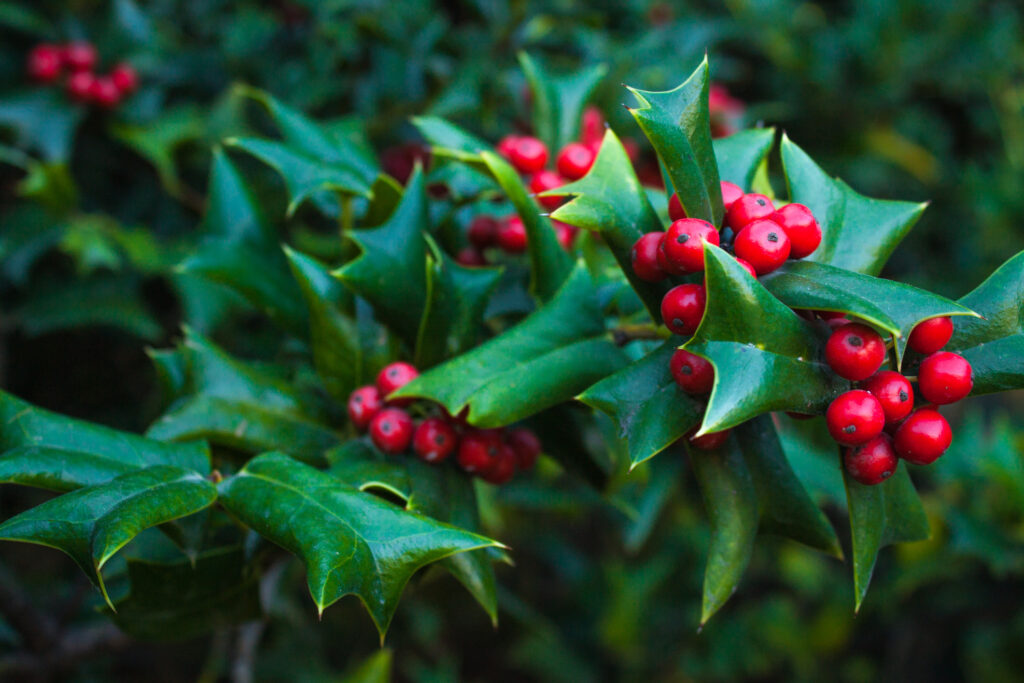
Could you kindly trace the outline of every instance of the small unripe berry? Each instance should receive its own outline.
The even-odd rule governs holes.
[[[789,258],[791,248],[790,241],[784,230],[776,222],[769,220],[753,220],[738,232],[734,241],[734,249],[736,256],[750,263],[754,268],[758,275],[764,275],[777,269]]]
[[[585,176],[592,166],[595,160],[595,154],[588,146],[578,143],[569,143],[559,152],[556,163],[557,170],[562,176],[570,180],[576,180]]]
[[[409,446],[413,436],[414,426],[412,419],[405,411],[399,408],[384,408],[377,413],[369,423],[369,433],[374,445],[383,452],[389,454],[396,454],[405,451]]]
[[[876,397],[881,404],[886,418],[886,423],[890,425],[897,423],[904,418],[912,411],[914,404],[914,394],[912,386],[909,380],[898,372],[886,370],[876,374],[866,381],[863,388]]]
[[[885,434],[881,434],[870,441],[859,446],[846,449],[844,453],[844,466],[848,474],[855,480],[862,484],[869,485],[876,485],[886,480],[895,472],[898,461],[889,436]]]
[[[495,457],[489,467],[479,473],[480,477],[492,485],[503,485],[512,479],[516,473],[517,465],[517,457],[515,452],[511,446],[504,444],[499,447]]]
[[[116,65],[112,70],[110,74],[110,78],[121,93],[125,95],[133,93],[138,88],[138,75],[135,69],[129,64],[123,62]]]
[[[664,323],[673,333],[681,335],[690,335],[697,329],[704,314],[706,303],[706,291],[704,285],[692,284],[682,284],[668,291],[662,300],[661,312]]]
[[[679,199],[677,194],[673,193],[670,197],[668,207],[668,213],[671,220],[676,221],[687,218],[686,212]]]
[[[753,193],[743,195],[734,201],[726,214],[725,223],[734,230],[738,232],[755,220],[765,219],[770,217],[775,211],[774,205],[766,195]]]
[[[673,222],[664,236],[662,246],[666,259],[680,271],[686,273],[702,271],[704,267],[704,243],[710,243],[717,246],[721,243],[719,234],[712,224],[698,219],[682,219]]]
[[[565,180],[554,171],[546,170],[542,170],[533,175],[530,181],[530,189],[533,193],[538,195],[543,192],[555,189],[565,184]],[[537,201],[545,208],[549,210],[554,210],[561,206],[566,200],[566,196],[552,196],[542,197],[538,196]]]
[[[828,364],[839,376],[852,381],[865,380],[876,372],[885,360],[886,348],[881,336],[871,328],[857,323],[848,323],[834,330],[825,345],[825,357]]]
[[[365,431],[373,417],[384,407],[384,401],[377,387],[370,385],[357,388],[351,393],[347,403],[347,413],[355,428],[360,431]]]
[[[894,438],[894,446],[898,455],[909,462],[919,465],[928,465],[940,457],[952,442],[952,430],[944,417],[935,410],[924,408],[913,412],[896,430]]]
[[[868,392],[861,390],[852,390],[842,394],[832,401],[826,412],[826,425],[834,440],[843,445],[853,446],[866,443],[880,434],[885,426],[885,416],[880,401]]]
[[[725,430],[708,434],[698,437],[689,436],[689,441],[692,447],[702,450],[708,451],[717,449],[723,446],[726,442],[731,431],[729,428]]]
[[[949,341],[952,336],[954,329],[953,323],[950,317],[939,317],[925,320],[914,327],[908,339],[908,346],[915,351],[924,354],[931,354],[942,349]]]
[[[506,438],[507,443],[513,450],[516,455],[518,469],[523,470],[531,469],[534,465],[542,450],[542,445],[540,440],[532,430],[525,428],[518,428],[510,431]]]
[[[637,277],[644,281],[655,282],[662,280],[667,275],[658,262],[658,253],[662,239],[665,233],[661,232],[651,232],[644,235],[634,244],[631,254],[633,270]]]
[[[676,349],[670,361],[670,371],[677,385],[688,394],[697,395],[706,394],[712,390],[714,382],[714,369],[710,362],[702,357],[682,349]]]
[[[487,471],[494,463],[503,445],[499,435],[493,431],[473,430],[463,436],[458,449],[457,462],[462,469],[469,473],[481,473]]]
[[[721,181],[720,185],[722,194],[724,208],[727,213],[735,202],[739,199],[744,196],[744,192],[739,186],[727,181]]]
[[[31,79],[40,83],[47,83],[55,81],[60,75],[63,67],[63,54],[59,47],[49,44],[38,44],[29,53],[27,61],[27,72]]]
[[[546,165],[550,154],[545,144],[536,138],[527,136],[516,139],[515,144],[511,147],[510,156],[511,163],[521,174],[532,174],[541,171]]]
[[[65,46],[63,52],[64,63],[73,71],[92,71],[95,67],[98,60],[98,56],[96,48],[91,43],[82,41],[83,42],[74,42]]]
[[[399,361],[385,366],[376,377],[376,386],[386,401],[389,395],[409,383],[419,375],[417,369],[410,363]],[[389,402],[395,405],[407,405],[412,399],[402,399]]]
[[[937,405],[954,403],[968,396],[973,387],[973,372],[970,363],[960,355],[950,352],[937,352],[924,359],[919,367],[918,382],[920,393],[924,399]]]
[[[498,230],[496,239],[499,247],[507,253],[516,254],[525,252],[527,248],[527,233],[522,220],[518,215],[511,215],[502,222]]]
[[[433,417],[425,420],[417,427],[413,436],[413,448],[417,456],[425,462],[434,463],[440,462],[448,458],[455,449],[458,443],[458,437],[454,429],[447,421],[440,418]]]
[[[771,218],[783,228],[790,240],[791,246],[790,258],[801,259],[813,253],[821,243],[822,237],[822,230],[810,210],[805,205],[793,203],[785,206],[777,210]]]

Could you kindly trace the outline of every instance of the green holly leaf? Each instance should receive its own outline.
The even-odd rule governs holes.
[[[220,146],[213,149],[208,185],[208,198],[200,226],[201,233],[208,239],[217,239],[232,243],[246,242],[268,248],[277,245],[280,240],[276,228],[267,218],[263,207],[242,175]]]
[[[0,390],[0,482],[20,484],[58,491],[66,491],[103,484],[123,474],[157,465],[168,465],[205,474],[210,471],[209,451],[204,443],[169,444],[60,415],[38,408]]]
[[[38,152],[45,161],[56,162],[67,162],[70,158],[74,134],[85,112],[84,108],[70,104],[61,88],[40,88],[20,93],[6,94],[0,105],[0,127],[14,129],[16,145]]]
[[[177,198],[183,197],[186,191],[179,175],[176,157],[180,147],[187,143],[203,139],[206,129],[206,117],[195,104],[190,103],[163,112],[158,118],[143,125],[120,123],[110,126],[112,136],[150,162],[156,171],[164,188],[173,196]]]
[[[713,147],[721,181],[732,182],[747,191],[751,191],[756,177],[766,165],[773,146],[775,135],[775,128],[743,130],[728,137],[713,139]]]
[[[491,144],[441,118],[435,117],[413,117],[412,122],[420,133],[438,154],[483,168],[479,155],[484,151],[492,148]]]
[[[641,106],[630,111],[656,151],[688,216],[705,220],[720,226],[724,214],[718,170],[710,130],[708,101],[709,87],[707,57],[687,80],[675,89],[663,92],[653,92],[629,88]]]
[[[197,512],[211,505],[218,495],[215,487],[200,474],[165,465],[159,465],[122,475],[106,483],[74,491],[43,503],[0,524],[0,540],[20,541],[48,546],[62,551],[71,557],[101,591],[108,604],[112,607],[100,570],[116,552],[144,530]]]
[[[723,447],[715,451],[690,450],[690,459],[703,495],[711,524],[711,543],[706,567],[701,622],[702,626],[722,606],[735,591],[751,557],[756,536],[759,532],[782,535],[838,557],[842,555],[835,533],[824,514],[815,506],[788,464],[770,417],[762,416],[740,426]]]
[[[781,154],[789,195],[792,202],[804,204],[811,210],[823,230],[822,244],[806,259],[870,275],[877,275],[899,243],[916,222],[927,205],[909,202],[872,199],[856,192],[841,180],[831,178],[801,149],[784,134],[781,145]]]
[[[474,349],[428,371],[398,391],[395,396],[427,398],[441,404],[454,416],[467,407],[469,423],[482,427],[497,427],[515,422],[575,396],[581,391],[625,364],[625,357],[606,335],[600,308],[591,278],[582,264],[578,264],[562,288],[548,303],[514,327]]]
[[[956,318],[954,334],[947,348],[959,353],[970,362],[973,369],[974,384],[972,395],[1024,388],[1024,251],[1009,259],[974,290],[959,300],[960,303],[978,312],[983,318]]]
[[[632,286],[655,321],[660,323],[660,307],[662,298],[671,285],[664,282],[656,283],[647,282],[635,276],[632,266],[632,246],[643,234],[663,230],[661,222],[637,176],[625,149],[614,132],[609,129],[606,133],[594,165],[585,177],[544,195],[559,195],[571,193],[574,198],[553,212],[552,218],[600,234]]]
[[[880,549],[889,544],[923,540],[929,537],[929,527],[926,514],[904,464],[900,463],[895,473],[881,484],[869,486],[858,483],[848,476],[844,470],[843,476],[846,489],[850,521],[855,597],[855,610],[859,610],[866,594]]]
[[[894,336],[897,365],[902,361],[909,335],[914,326],[926,319],[943,316],[977,316],[970,309],[946,298],[899,282],[873,277],[811,261],[788,261],[781,268],[759,279],[766,289],[790,308],[833,311],[851,314]]]
[[[519,52],[518,60],[529,84],[532,96],[533,129],[538,138],[546,144],[553,155],[568,143],[577,139],[584,106],[607,71],[607,66],[600,64],[575,69],[568,73],[555,75],[524,52]]]
[[[699,434],[713,433],[739,424],[762,413],[779,410],[786,410],[804,413],[822,413],[834,397],[849,387],[848,383],[837,377],[822,360],[823,339],[819,332],[773,296],[729,255],[718,247],[705,245],[707,304],[704,319],[692,338],[682,347],[709,360],[715,368],[715,382]]]
[[[302,464],[279,453],[267,453],[252,460],[241,471],[219,484],[221,502],[233,515],[256,532],[300,557],[306,566],[310,592],[320,612],[345,595],[354,594],[363,602],[383,638],[405,585],[418,568],[458,553],[499,544],[493,540],[396,507],[371,495],[343,485],[336,477]]]
[[[592,386],[578,397],[582,402],[609,415],[618,423],[620,438],[626,439],[632,468],[652,457],[670,446],[701,421],[704,405],[683,392],[674,381],[669,368],[669,361],[682,340],[674,336],[657,349]]]

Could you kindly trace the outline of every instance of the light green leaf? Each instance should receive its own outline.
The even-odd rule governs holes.
[[[775,132],[774,128],[744,130],[727,137],[714,139],[713,148],[719,171],[720,180],[734,183],[746,191],[752,191],[756,175],[766,163],[774,142]]]
[[[553,74],[525,52],[519,52],[518,60],[530,86],[532,96],[533,128],[538,138],[546,144],[553,155],[568,143],[577,139],[584,106],[607,71],[607,67],[602,64],[581,67],[564,74]]]

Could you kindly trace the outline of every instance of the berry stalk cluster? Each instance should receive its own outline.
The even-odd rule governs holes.
[[[85,41],[58,45],[46,43],[36,45],[29,53],[27,61],[27,73],[32,80],[41,84],[57,84],[65,74],[64,88],[69,98],[76,103],[95,106],[105,109],[113,109],[138,88],[139,81],[137,71],[127,62],[119,62],[106,74],[95,73],[99,62],[98,52],[93,44]]]

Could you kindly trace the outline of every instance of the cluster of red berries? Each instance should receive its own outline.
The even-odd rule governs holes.
[[[910,379],[896,371],[881,369],[887,355],[886,342],[872,327],[840,318],[828,321],[835,328],[825,346],[825,358],[831,369],[845,379],[858,383],[859,388],[841,394],[828,406],[826,424],[834,440],[847,448],[844,453],[844,466],[851,477],[864,484],[879,484],[895,472],[898,457],[917,465],[929,465],[945,452],[952,440],[952,429],[936,407],[964,399],[973,389],[972,369],[969,362],[958,354],[942,350],[953,334],[953,322],[948,316],[926,320],[915,327],[908,340],[908,347],[924,356],[918,367],[916,394],[925,402],[915,409],[915,392]]]
[[[376,378],[376,384],[359,387],[350,394],[347,406],[348,415],[359,432],[367,431],[374,445],[388,455],[400,454],[410,449],[424,462],[435,464],[447,460],[454,452],[456,461],[463,470],[497,486],[511,480],[517,471],[532,468],[542,450],[540,441],[533,431],[525,428],[506,429],[481,429],[470,427],[461,419],[452,417],[442,408],[439,413],[424,417],[417,425],[406,408],[412,403],[411,399],[388,399],[388,396],[417,377],[419,373],[413,365],[405,362],[395,362],[383,368]]]
[[[94,45],[88,42],[73,42],[65,45],[43,44],[36,45],[29,53],[27,63],[28,76],[38,83],[55,83],[67,72],[68,76],[65,85],[67,94],[73,101],[85,104],[93,104],[105,109],[112,109],[138,88],[138,74],[131,65],[123,62],[115,65],[108,74],[100,75],[94,73],[99,61],[98,53]]]
[[[489,262],[485,250],[493,246],[509,254],[520,254],[526,252],[528,236],[523,221],[518,215],[514,214],[499,218],[489,215],[482,214],[475,217],[469,225],[467,237],[470,244],[456,255],[456,261],[465,266],[474,267],[486,266]],[[574,241],[578,233],[578,228],[559,221],[552,220],[553,227],[560,245],[567,251],[571,250]]]

